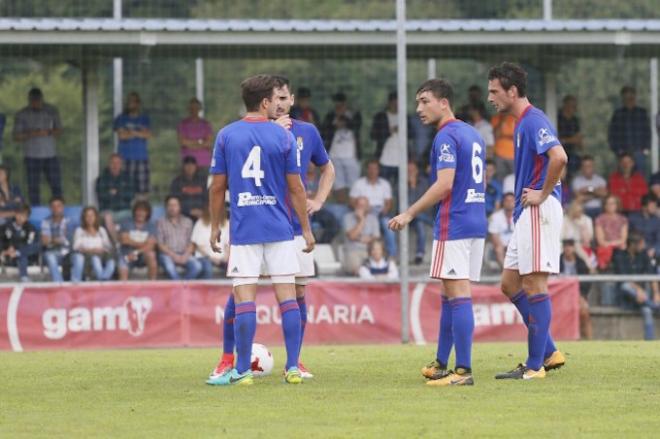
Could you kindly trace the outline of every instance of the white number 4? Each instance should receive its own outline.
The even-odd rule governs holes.
[[[483,161],[479,155],[480,155],[482,151],[482,147],[476,142],[474,141],[472,151],[472,169],[473,179],[475,183],[480,184],[483,180]]]
[[[261,168],[261,150],[260,146],[254,146],[251,150],[242,168],[241,173],[241,177],[246,179],[250,178],[254,179],[254,182],[257,187],[261,187],[262,184],[261,181],[264,177],[264,172]]]

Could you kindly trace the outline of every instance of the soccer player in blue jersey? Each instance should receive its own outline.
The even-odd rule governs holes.
[[[393,230],[401,230],[417,216],[435,204],[439,204],[434,229],[433,255],[430,272],[432,278],[441,279],[444,287],[438,345],[436,359],[422,369],[422,374],[429,379],[426,385],[435,386],[474,385],[471,366],[471,351],[474,328],[470,281],[478,281],[480,277],[487,226],[485,207],[485,142],[473,127],[455,118],[452,108],[454,94],[451,85],[443,79],[431,79],[422,84],[416,94],[417,112],[424,124],[437,126],[438,130],[433,143],[430,159],[432,185],[422,197],[405,211],[391,220],[388,226]],[[454,371],[447,369],[448,359],[453,346],[455,348],[456,363]]]
[[[287,78],[280,76],[275,76],[276,84],[276,91],[268,109],[268,117],[290,131],[296,139],[296,144],[300,157],[301,177],[305,187],[307,171],[310,163],[314,163],[320,170],[319,188],[314,198],[307,199],[307,213],[311,215],[320,210],[330,193],[334,182],[334,168],[329,158],[320,135],[316,127],[312,124],[289,118],[289,112],[294,103],[294,97],[290,91],[290,84]],[[307,253],[303,251],[306,245],[302,235],[302,228],[296,216],[292,216],[292,223],[300,268],[295,278],[297,300],[301,315],[301,327],[300,348],[302,346],[307,318],[307,308],[305,298],[305,288],[310,278],[315,275],[314,257],[312,252]],[[223,338],[223,353],[218,364],[211,374],[211,378],[220,375],[234,367],[234,348],[235,344],[233,326],[235,315],[235,304],[233,295],[230,296],[225,307]],[[299,360],[298,368],[304,379],[311,379],[313,376]]]
[[[547,371],[564,366],[565,358],[556,348],[550,335],[551,303],[548,294],[548,278],[550,273],[558,273],[561,252],[560,239],[563,217],[561,202],[561,186],[560,177],[567,163],[567,154],[558,139],[557,132],[543,112],[531,105],[526,95],[527,83],[527,72],[516,64],[505,62],[491,68],[488,75],[488,99],[498,112],[512,114],[518,119],[514,133],[515,151],[515,190],[514,231],[507,248],[501,282],[502,291],[518,308],[528,328],[528,359],[509,372],[496,375],[496,379],[529,379],[544,378]]]
[[[236,306],[234,323],[237,357],[236,366],[229,372],[206,382],[215,385],[253,384],[253,376],[250,368],[251,350],[256,329],[256,308],[255,299],[260,273],[270,276],[280,306],[287,356],[285,371],[285,382],[295,384],[303,382],[298,366],[301,323],[300,309],[296,300],[295,275],[300,269],[291,221],[291,206],[300,221],[306,252],[313,251],[314,241],[306,211],[306,194],[300,175],[299,153],[295,139],[291,133],[268,119],[268,110],[279,89],[275,78],[270,75],[258,75],[247,79],[241,85],[242,95],[247,111],[244,118],[225,127],[219,132],[215,143],[211,171],[213,178],[210,190],[211,241],[214,251],[220,251],[220,219],[224,217],[225,192],[229,188],[231,213],[230,232],[231,241],[227,275],[233,279]]]

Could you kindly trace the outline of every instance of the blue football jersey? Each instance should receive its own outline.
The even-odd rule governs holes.
[[[436,135],[433,144],[430,157],[431,169],[430,181],[432,185],[437,179],[437,171],[450,168],[455,169],[455,177],[450,195],[440,202],[435,221],[434,236],[436,240],[453,240],[473,238],[485,238],[487,233],[487,220],[485,208],[485,154],[486,150],[484,141],[476,130],[470,125],[459,120],[453,119],[443,124]]]
[[[304,185],[307,186],[306,177],[310,162],[318,166],[323,166],[329,162],[329,158],[318,129],[313,124],[293,119],[292,121],[291,132],[296,140],[296,144],[299,157],[299,165],[301,169],[301,177]],[[302,235],[302,229],[298,217],[291,207],[291,216],[294,235]]]
[[[246,118],[225,126],[217,135],[210,170],[211,174],[227,174],[230,197],[230,239],[232,245],[243,245],[292,240],[293,236],[290,213],[287,200],[288,196],[287,174],[300,174],[296,142],[292,134],[279,125],[264,118]]]
[[[514,131],[515,151],[515,199],[514,222],[518,221],[523,209],[521,199],[524,187],[539,190],[543,187],[547,174],[549,159],[546,151],[560,144],[557,133],[545,114],[540,110],[530,105],[525,110],[517,123]],[[561,181],[558,181],[551,195],[561,201]]]

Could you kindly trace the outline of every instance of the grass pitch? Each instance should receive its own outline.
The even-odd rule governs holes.
[[[434,356],[434,346],[341,346],[305,347],[303,358],[317,378],[300,386],[283,385],[280,373],[284,359],[283,348],[274,349],[277,374],[257,380],[252,387],[219,388],[204,385],[204,380],[217,359],[217,350],[208,349],[14,353],[0,353],[0,438],[33,437],[265,437],[269,438],[370,437],[386,438],[437,437],[659,437],[660,428],[660,344],[644,342],[579,342],[558,344],[567,355],[567,366],[538,381],[494,381],[493,374],[511,368],[524,358],[524,344],[476,344],[473,352],[476,385],[471,388],[428,388],[418,370]]]

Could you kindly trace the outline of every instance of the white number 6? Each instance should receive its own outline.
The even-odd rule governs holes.
[[[474,182],[478,184],[482,183],[483,179],[483,161],[479,155],[482,151],[482,147],[476,142],[474,141],[472,151],[472,158],[471,162],[472,166],[472,174]]]

